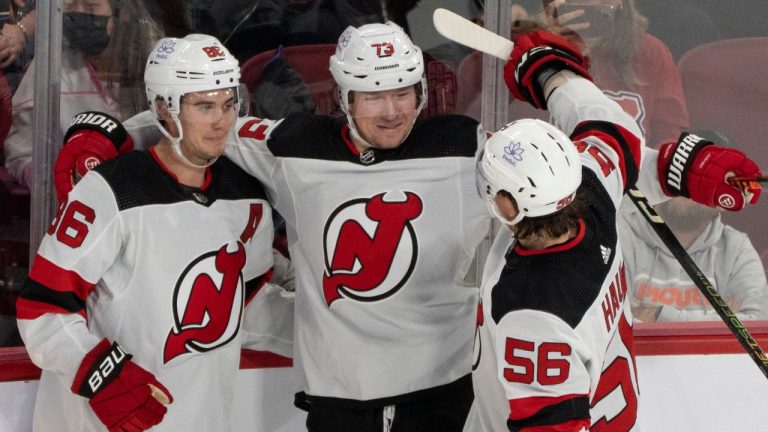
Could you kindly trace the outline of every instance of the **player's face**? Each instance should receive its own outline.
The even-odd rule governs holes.
[[[702,205],[683,197],[675,197],[655,207],[658,212],[673,231],[688,232],[694,232],[703,230],[716,216],[719,212],[716,208],[712,208]]]
[[[350,105],[350,110],[358,132],[364,140],[376,148],[387,149],[396,148],[404,141],[411,129],[416,119],[417,96],[415,86],[409,86],[404,88],[374,92],[355,92],[353,101]]]
[[[227,138],[235,122],[237,113],[236,96],[235,92],[232,88],[214,91],[206,91],[186,94],[181,103],[179,118],[184,133],[180,145],[183,153],[191,162],[202,165],[211,159],[223,154]]]

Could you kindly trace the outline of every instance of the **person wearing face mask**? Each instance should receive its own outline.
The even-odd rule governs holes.
[[[142,82],[144,67],[143,60],[147,57],[152,46],[162,35],[159,27],[150,17],[142,2],[119,0],[65,0],[63,5],[62,30],[64,36],[61,75],[60,127],[63,134],[74,115],[87,109],[100,110],[119,119],[125,119],[145,109],[146,103]],[[12,177],[20,184],[29,188],[32,182],[33,114],[34,105],[34,66],[31,64],[21,81],[12,101],[13,119],[5,145],[6,166]]]

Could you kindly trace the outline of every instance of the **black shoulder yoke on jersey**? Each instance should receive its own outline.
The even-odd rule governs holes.
[[[492,317],[497,324],[508,312],[527,309],[537,310],[556,315],[573,327],[577,326],[590,306],[594,303],[607,277],[616,253],[617,237],[615,206],[593,171],[582,168],[582,183],[577,192],[587,199],[587,208],[584,217],[586,231],[583,239],[572,248],[557,252],[529,255],[520,255],[514,249],[508,252],[505,266],[496,285],[492,289]],[[607,251],[611,255],[606,262],[604,258]]]
[[[106,161],[94,169],[108,182],[115,196],[120,211],[135,207],[153,204],[169,204],[192,200],[208,207],[218,199],[241,199],[256,198],[266,200],[266,195],[260,182],[246,173],[223,155],[210,167],[212,180],[209,186],[203,190],[188,188],[181,185],[157,163],[148,151],[132,151],[118,158]]]
[[[362,164],[359,157],[352,151],[342,135],[346,122],[346,117],[336,118],[312,115],[307,113],[297,113],[287,116],[271,134],[267,146],[274,156],[339,161],[345,161]],[[457,115],[441,115],[417,121],[406,140],[397,149],[387,150],[374,149],[374,164],[388,160],[396,160],[443,157],[474,157],[477,147],[477,122],[469,117]]]

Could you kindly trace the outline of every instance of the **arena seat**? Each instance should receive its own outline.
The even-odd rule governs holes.
[[[444,114],[452,114],[456,112],[457,104],[457,88],[458,84],[456,74],[448,63],[435,59],[424,53],[425,69],[425,74],[427,79],[428,93],[428,104],[422,112],[422,117],[427,117]]]
[[[711,130],[726,135],[732,142],[733,146],[745,152],[756,161],[763,171],[768,170],[768,96],[768,82],[763,75],[768,71],[768,37],[756,37],[721,40],[693,48],[680,58],[679,67],[691,121],[691,128]],[[748,234],[758,251],[768,249],[768,230],[763,226],[768,209],[768,194],[764,193],[759,203],[739,213],[724,212],[725,222]]]
[[[315,114],[330,115],[336,112],[336,103],[334,95],[335,82],[334,82],[329,69],[329,58],[336,50],[336,44],[319,44],[317,45],[305,45],[287,46],[282,48],[284,58],[301,76],[309,88],[315,105]],[[260,79],[263,68],[275,54],[276,50],[271,50],[255,55],[244,62],[241,68],[241,81],[248,87],[249,91],[253,92]]]

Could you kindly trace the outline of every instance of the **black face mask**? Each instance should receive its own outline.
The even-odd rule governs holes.
[[[63,34],[73,49],[81,52],[87,56],[94,56],[100,54],[109,45],[110,37],[107,31],[107,27],[110,16],[95,15],[79,12],[65,12],[63,15]]]

